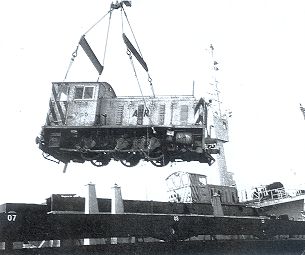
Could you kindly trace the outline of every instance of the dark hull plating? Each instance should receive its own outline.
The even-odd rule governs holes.
[[[218,217],[206,215],[150,214],[92,214],[88,215],[84,214],[34,214],[36,213],[27,214],[1,213],[0,218],[0,241],[20,241],[53,240],[78,239],[85,238],[103,238],[118,237],[155,238],[159,240],[170,241],[186,240],[186,239],[200,235],[209,235],[213,236],[220,235],[224,236],[241,235],[261,239],[269,239],[284,235],[288,236],[305,235],[305,222],[275,219],[269,219],[265,217],[238,217],[228,216]]]
[[[117,245],[108,244],[102,245],[81,246],[50,248],[3,251],[0,250],[0,254],[19,254],[60,255],[89,255],[106,254],[127,255],[131,254],[152,255],[201,255],[205,254],[214,255],[224,255],[222,254],[238,255],[302,255],[305,249],[305,240],[236,240],[226,241],[214,240],[212,241],[196,241],[184,242],[166,243],[162,242],[154,243],[117,244]]]

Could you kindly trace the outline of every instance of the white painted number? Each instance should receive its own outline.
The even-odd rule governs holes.
[[[8,216],[7,214],[7,220],[11,222],[13,221],[13,223],[16,219],[16,215],[9,214]]]

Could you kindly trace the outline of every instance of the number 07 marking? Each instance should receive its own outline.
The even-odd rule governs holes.
[[[14,215],[10,214],[8,215],[7,216],[7,220],[11,222],[14,222],[16,220],[16,216],[18,215]]]

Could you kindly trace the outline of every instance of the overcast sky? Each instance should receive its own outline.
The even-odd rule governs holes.
[[[213,43],[215,50],[215,58],[219,64],[218,79],[222,93],[223,107],[234,112],[230,120],[230,142],[225,146],[228,170],[233,172],[239,189],[279,181],[292,188],[305,183],[305,159],[304,155],[305,135],[305,121],[299,109],[299,102],[305,105],[304,70],[305,48],[305,2],[301,0],[257,0],[253,1],[235,0],[142,1],[136,0],[126,11],[150,72],[156,94],[191,94],[194,80],[196,94],[206,91],[212,74],[209,68],[208,46]],[[97,196],[109,197],[111,187],[115,182],[122,186],[123,198],[166,200],[166,187],[163,181],[170,173],[181,170],[206,174],[210,182],[217,182],[217,168],[201,164],[176,164],[163,168],[154,168],[148,163],[143,163],[133,168],[126,168],[115,162],[104,168],[96,168],[89,163],[69,165],[67,173],[62,173],[63,165],[44,160],[34,140],[45,121],[51,89],[51,82],[63,80],[72,54],[81,36],[108,11],[111,1],[101,0],[54,0],[50,1],[26,0],[11,0],[2,2],[0,52],[1,74],[1,161],[0,204],[7,202],[41,203],[53,193],[75,193],[82,195],[86,184],[91,181],[96,184]],[[99,81],[108,81],[119,96],[140,94],[121,36],[120,11],[113,13],[105,64],[105,70]],[[68,77],[69,81],[96,81],[97,72],[80,49]],[[102,61],[108,17],[87,34],[86,38],[98,56]],[[150,95],[149,85],[144,78],[141,82],[145,94]],[[125,23],[126,35],[132,37]]]

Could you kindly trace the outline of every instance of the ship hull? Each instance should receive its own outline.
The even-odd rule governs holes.
[[[270,200],[264,201],[258,204],[253,204],[253,206],[255,206],[260,209],[263,213],[268,215],[272,215],[276,217],[281,217],[285,214],[289,219],[296,220],[304,220],[304,213],[305,207],[304,209],[305,196],[303,195],[299,195],[301,196],[291,197],[285,198],[277,200]]]
[[[305,240],[242,240],[218,241],[194,241],[174,243],[148,243],[126,244],[109,244],[99,245],[77,246],[50,248],[45,248],[21,249],[9,251],[0,250],[0,254],[6,254],[15,255],[19,254],[38,255],[65,255],[70,254],[76,255],[80,254],[85,255],[94,255],[105,254],[110,255],[114,254],[127,255],[135,254],[148,255],[167,255],[171,254],[176,255],[215,255],[221,255],[225,254],[236,255],[287,255],[302,255],[305,249]]]

